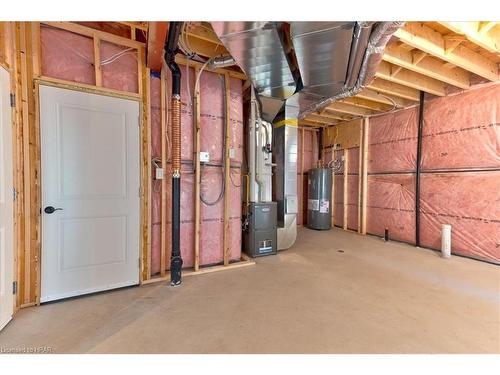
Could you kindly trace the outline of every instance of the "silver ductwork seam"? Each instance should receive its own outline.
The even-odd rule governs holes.
[[[353,87],[346,86],[340,93],[327,99],[317,102],[300,112],[299,118],[303,118],[310,113],[315,112],[338,100],[353,96],[357,94],[369,84],[370,84],[374,77],[377,69],[382,58],[386,45],[391,37],[399,28],[403,26],[405,22],[396,21],[392,22],[382,22],[376,25],[370,36],[357,81]]]

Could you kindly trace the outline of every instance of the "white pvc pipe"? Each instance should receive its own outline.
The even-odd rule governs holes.
[[[442,257],[447,258],[451,257],[451,225],[447,224],[443,224],[442,227],[442,240],[441,247]]]

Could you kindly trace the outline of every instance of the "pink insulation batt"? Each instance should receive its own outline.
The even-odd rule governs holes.
[[[415,243],[415,180],[414,173],[416,166],[416,157],[418,122],[418,108],[412,108],[384,115],[370,118],[369,128],[368,169],[367,208],[367,233],[383,236],[386,227],[389,231],[389,238],[410,243]]]
[[[217,199],[224,180],[221,164],[223,160],[224,96],[224,83],[223,76],[205,71],[200,78],[201,135],[200,151],[210,152],[210,165],[202,166],[201,173],[201,194],[205,201],[212,203]],[[194,70],[181,66],[182,77],[181,92],[182,107],[181,122],[182,155],[181,196],[181,252],[185,268],[192,267],[194,263],[194,183],[193,152],[194,148],[193,129],[193,111],[190,99],[194,94],[194,85],[195,81]],[[242,84],[240,80],[232,78],[230,82],[231,100],[229,104],[231,121],[230,148],[235,149],[235,158],[231,160],[231,173],[229,195],[230,199],[229,212],[230,228],[229,232],[230,250],[230,261],[238,261],[241,257],[241,167],[243,155],[243,111]],[[201,203],[200,264],[205,265],[217,264],[223,261],[223,215],[224,199],[212,206]],[[168,269],[171,250],[171,177],[171,164],[166,166],[167,186],[167,239],[166,248]],[[153,226],[152,253],[152,274],[160,272],[160,253],[161,249],[160,232]],[[156,143],[161,141],[158,131],[152,133],[153,150]],[[161,196],[153,193],[153,207],[160,206]],[[157,79],[152,79],[151,90],[151,104],[154,105],[153,97]],[[158,217],[153,216],[153,223],[159,222],[160,210],[153,209],[153,215],[158,211]],[[170,94],[170,73],[167,73],[167,90]],[[152,117],[152,131],[155,129],[153,122],[157,121]]]
[[[358,230],[359,187],[359,147],[347,149],[348,157],[348,192],[347,196],[348,200],[347,205],[347,228],[353,230]]]
[[[341,227],[343,226],[344,208],[344,173],[343,169],[334,175],[334,198],[333,196],[334,204],[334,225]],[[334,150],[334,159],[341,159],[344,154],[344,150]]]
[[[500,172],[460,172],[459,173],[423,174],[422,179],[421,204],[421,240],[423,246],[437,249],[441,248],[441,224],[450,224],[452,228],[452,252],[457,254],[500,263]]]
[[[72,33],[64,30],[52,28],[46,25],[41,25],[40,31],[41,49],[41,67],[42,75],[75,82],[95,85],[94,49],[92,38]],[[102,64],[102,87],[136,93],[138,92],[137,50],[128,51],[118,57],[116,54],[125,50],[127,48],[103,41],[102,40],[100,50]],[[106,58],[112,61],[106,62]]]
[[[298,225],[306,225],[307,219],[307,215],[308,193],[307,189],[308,183],[308,171],[316,166],[318,160],[317,131],[314,129],[305,129],[299,129],[297,138],[298,142],[298,149],[297,172],[297,194],[300,194],[301,190],[300,186],[302,183],[302,196],[299,196],[299,204]],[[304,141],[302,144],[302,132],[304,132]],[[303,177],[301,181],[301,169],[303,173]],[[301,164],[303,160],[303,165]]]
[[[426,103],[424,114],[422,177],[421,206],[421,238],[424,246],[440,249],[441,224],[452,224],[452,252],[471,257],[500,263],[500,98],[500,85],[496,84],[472,90],[452,96],[432,100]],[[440,170],[447,173],[426,173],[424,172]],[[469,171],[458,172],[461,168]]]
[[[500,168],[500,84],[482,88],[447,97],[432,100],[426,103],[424,113],[423,148],[422,169],[427,170],[465,168]]]
[[[415,243],[415,181],[414,174],[399,174],[395,175],[376,175],[368,176],[367,205],[367,233],[383,236],[385,228],[388,228],[390,239],[411,243]]]
[[[49,27],[41,24],[40,31],[41,53],[41,67],[42,75],[55,78],[87,84],[95,85],[94,53],[93,39],[66,31]]]
[[[410,172],[415,170],[416,160],[418,121],[418,108],[412,108],[404,110],[389,114],[370,118],[369,131],[368,166],[368,173]]]

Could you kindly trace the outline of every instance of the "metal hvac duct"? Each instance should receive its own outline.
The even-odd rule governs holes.
[[[275,122],[274,137],[274,153],[276,165],[273,188],[278,205],[278,220],[282,228],[278,229],[278,246],[281,249],[289,247],[295,242],[297,205],[296,190],[297,128],[298,118],[302,118],[313,111],[317,111],[334,101],[354,95],[370,83],[380,62],[386,44],[394,32],[405,23],[398,22],[292,22],[288,24],[276,22],[212,22],[213,28],[235,61],[251,80],[258,93],[262,119]]]
[[[297,216],[298,210],[297,187],[298,134],[297,125],[297,120],[299,108],[295,100],[288,99],[283,111],[276,117],[274,132],[274,153],[276,166],[273,178],[274,195],[277,202],[277,209],[278,227],[277,234],[278,250],[286,249],[292,246],[296,240],[297,232]],[[297,98],[296,94],[291,98]]]
[[[282,23],[276,22],[242,22],[212,22],[212,27],[237,64],[251,80],[253,85],[257,92],[259,101],[261,105],[261,115],[264,120],[271,122],[282,107],[286,99],[296,92],[296,84],[288,58],[284,48],[284,38],[282,30]]]

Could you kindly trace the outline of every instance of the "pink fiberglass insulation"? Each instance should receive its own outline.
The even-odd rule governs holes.
[[[129,92],[138,93],[138,71],[137,50],[135,49],[130,50],[126,47],[116,45],[112,43],[101,41],[100,52],[101,56],[102,86],[107,88]]]
[[[299,206],[298,225],[307,225],[307,215],[308,193],[307,187],[308,181],[308,171],[315,167],[318,159],[317,144],[317,132],[312,129],[301,129],[298,133],[298,149],[297,172],[297,193],[301,193],[300,186],[302,183],[302,197],[299,197]],[[302,130],[304,133],[304,141],[302,144]],[[301,167],[303,174],[303,178],[301,178]]]
[[[452,228],[452,252],[458,254],[495,262],[500,264],[500,171],[487,171],[485,172],[428,173],[422,175],[421,208],[421,233],[422,245],[439,250],[441,246],[441,224],[450,224]]]
[[[315,168],[318,159],[317,136],[317,132],[314,130],[304,130],[304,145],[301,145],[300,148],[304,153],[303,160],[303,169],[304,173],[310,169]],[[301,143],[302,141],[300,136],[298,136],[299,140],[298,142]]]
[[[389,228],[389,238],[410,243],[415,243],[415,179],[414,174],[399,174],[395,175],[374,175],[368,176],[367,205],[367,233],[378,235],[383,235],[385,228]]]
[[[358,224],[359,180],[359,147],[347,149],[348,159],[348,191],[347,198],[348,196],[347,207],[347,228],[353,230],[358,230]]]
[[[201,151],[210,152],[210,163],[201,167],[201,195],[207,203],[215,203],[220,193],[224,179],[222,165],[223,157],[224,101],[225,94],[223,76],[205,71],[200,78],[200,105]],[[185,67],[181,66],[182,79],[181,92],[182,107],[181,120],[182,131],[181,210],[181,252],[185,268],[192,267],[194,263],[194,197],[193,140],[193,112],[190,98],[194,95],[195,78],[193,69],[189,69],[189,74]],[[230,116],[231,126],[229,147],[235,149],[235,158],[231,160],[229,215],[230,226],[229,230],[230,260],[235,262],[241,258],[241,167],[243,156],[243,110],[242,85],[239,79],[230,78]],[[200,253],[200,265],[216,264],[223,261],[223,216],[224,198],[212,206],[201,202]],[[167,179],[167,234],[166,252],[168,269],[171,250],[171,203],[170,199],[171,185],[171,167],[168,163],[165,174]],[[155,241],[155,236],[159,236],[153,232],[152,247],[152,273],[158,273],[160,269],[160,240]],[[152,148],[161,150],[161,138],[153,123],[160,121],[154,119],[152,112]],[[151,103],[152,109],[161,103],[153,99],[153,92],[159,94],[159,80],[152,79],[151,89],[152,93]],[[160,205],[161,196],[153,193],[153,207]],[[167,98],[170,92],[170,73],[167,71]]]
[[[344,174],[343,169],[334,175],[334,225],[341,227],[343,226],[344,208]],[[344,150],[335,150],[334,155],[335,159],[341,159],[344,154]]]
[[[150,78],[150,111],[151,133],[151,152],[152,158],[156,158],[161,159],[161,104],[160,79],[152,76]],[[152,181],[152,189],[151,193],[152,201],[151,216],[152,214],[151,245],[151,252],[152,264],[159,267],[160,258],[161,234],[161,180],[157,180],[153,178]],[[152,168],[152,174],[155,175],[155,166],[153,163]],[[170,176],[164,175],[167,179]],[[159,268],[155,271],[155,272],[159,272]]]
[[[66,31],[49,27],[51,26],[41,25],[40,30],[41,52],[41,69],[42,75],[55,78],[87,84],[91,85],[95,84],[94,53],[94,47],[92,38],[87,37]]]
[[[384,115],[371,118],[369,128],[368,169],[368,173],[377,173],[406,172],[415,171],[416,159],[418,121],[418,108],[411,108]]]
[[[424,170],[466,168],[500,168],[500,84],[491,86],[473,90],[452,96],[440,98],[426,102],[424,113],[423,148],[422,166]]]
[[[69,81],[93,85],[95,84],[94,52],[93,39],[67,31],[50,27],[42,24],[40,30],[41,50],[41,67],[42,75]],[[102,87],[129,92],[138,93],[138,70],[136,50],[131,51],[118,55],[117,54],[124,51],[126,47],[118,46],[114,44],[102,41],[100,50],[102,66]]]

